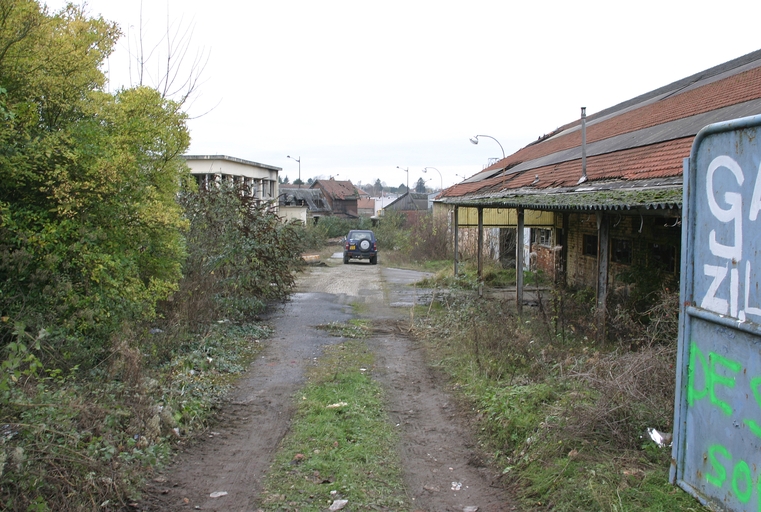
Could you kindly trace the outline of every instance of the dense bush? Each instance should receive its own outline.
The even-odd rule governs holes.
[[[392,210],[386,212],[380,219],[377,226],[374,228],[380,251],[400,251],[406,253],[409,248],[409,229],[405,228],[406,217],[403,213]]]
[[[294,281],[293,272],[300,260],[301,249],[300,230],[296,224],[285,224],[265,205],[259,206],[245,198],[229,184],[208,191],[185,192],[180,201],[191,224],[186,240],[188,256],[184,264],[180,291],[166,307],[175,315],[175,319],[183,323],[202,324],[223,318],[234,320],[245,320],[262,311],[267,302],[284,299],[289,293]]]
[[[448,231],[447,221],[446,217],[435,217],[431,212],[429,214],[418,216],[415,222],[410,225],[409,230],[409,237],[410,255],[413,259],[418,261],[447,259],[449,257],[450,245],[450,237]]]

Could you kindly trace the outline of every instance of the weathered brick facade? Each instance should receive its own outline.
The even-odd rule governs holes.
[[[622,273],[629,271],[636,266],[660,269],[668,280],[675,283],[678,279],[681,235],[681,226],[677,219],[660,216],[649,216],[609,214],[611,246],[608,277],[609,285],[615,289],[622,286]],[[567,284],[575,287],[594,286],[597,278],[597,267],[596,254],[585,254],[584,235],[598,237],[596,214],[569,214],[567,277]],[[616,256],[613,247],[620,241],[625,242],[621,246],[629,248],[629,257],[627,262],[626,252],[622,251]]]

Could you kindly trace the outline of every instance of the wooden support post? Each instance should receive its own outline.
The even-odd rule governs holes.
[[[520,207],[517,210],[516,248],[516,305],[518,316],[522,315],[523,297],[523,268],[524,264],[523,260],[524,230],[524,209]]]
[[[483,244],[484,240],[483,231],[483,207],[478,207],[478,238],[477,261],[477,269],[478,291],[479,298],[483,296]]]
[[[561,256],[562,274],[561,278],[558,282],[562,287],[566,287],[568,283],[567,277],[568,271],[568,239],[570,220],[570,214],[566,212],[562,213],[563,231],[561,250]]]
[[[608,280],[609,256],[610,241],[609,237],[610,231],[609,216],[602,212],[597,212],[596,216],[597,220],[598,234],[598,265],[597,288],[597,342],[604,342],[606,338],[607,308]]]
[[[483,243],[484,239],[483,232],[483,207],[477,207],[478,217],[478,237],[477,260],[477,274],[479,283],[483,276]]]
[[[454,220],[453,235],[454,257],[454,277],[456,278],[458,275],[458,236],[459,226],[458,224],[459,220],[458,216],[459,214],[458,207],[456,204],[454,207]]]

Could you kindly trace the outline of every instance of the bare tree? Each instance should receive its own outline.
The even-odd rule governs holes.
[[[164,97],[187,107],[186,103],[192,100],[202,82],[203,73],[210,57],[210,51],[204,48],[197,48],[194,54],[192,45],[194,24],[184,24],[182,18],[172,21],[168,12],[165,33],[155,44],[148,45],[145,33],[145,25],[143,17],[143,5],[141,1],[138,32],[137,38],[133,40],[128,33],[128,47],[130,60],[129,77],[132,86],[147,86],[155,88]],[[149,73],[151,68],[155,69],[154,74]],[[133,81],[133,70],[136,76]]]

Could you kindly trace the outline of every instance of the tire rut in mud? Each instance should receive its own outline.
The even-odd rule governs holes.
[[[348,265],[317,267],[299,277],[297,291],[289,302],[274,309],[267,320],[276,332],[265,344],[265,348],[220,409],[218,422],[195,443],[178,456],[172,465],[150,480],[138,508],[145,511],[215,510],[222,511],[255,511],[260,498],[262,479],[268,469],[280,441],[287,432],[293,409],[293,395],[304,383],[304,370],[319,356],[324,346],[342,342],[316,326],[334,322],[345,322],[353,317],[353,304],[362,317],[371,319],[376,329],[367,343],[377,357],[373,374],[385,388],[391,420],[397,425],[401,441],[400,452],[407,491],[415,510],[436,511],[461,511],[476,506],[480,512],[515,510],[506,492],[498,486],[496,475],[483,464],[465,417],[446,391],[446,380],[427,367],[424,352],[418,343],[408,337],[410,306],[426,299],[426,292],[408,286],[423,276],[418,273],[358,263]],[[214,492],[227,492],[223,497],[211,498]]]

